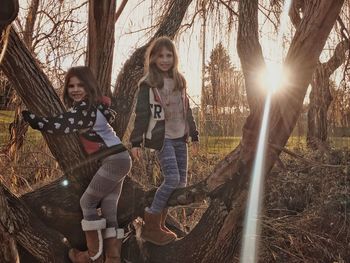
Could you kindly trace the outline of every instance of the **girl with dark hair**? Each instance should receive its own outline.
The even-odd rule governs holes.
[[[70,68],[66,74],[63,95],[63,101],[69,107],[68,111],[53,117],[40,117],[28,111],[22,111],[24,120],[33,128],[50,134],[61,135],[73,133],[78,133],[81,141],[87,154],[96,156],[103,151],[109,154],[100,160],[101,165],[92,179],[80,200],[83,217],[81,224],[86,237],[88,250],[83,252],[73,248],[69,252],[69,257],[72,262],[82,263],[87,262],[97,262],[120,263],[121,241],[124,236],[123,229],[118,227],[117,216],[117,207],[124,179],[131,167],[131,158],[112,128],[110,124],[114,118],[113,112],[110,108],[110,99],[101,95],[97,82],[90,69],[84,66]],[[99,203],[101,210],[101,216],[97,213]],[[105,262],[103,255],[103,246],[105,251]]]

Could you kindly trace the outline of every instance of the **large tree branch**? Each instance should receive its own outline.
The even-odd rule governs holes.
[[[123,0],[116,12],[114,18],[115,23],[117,22],[126,5],[128,1],[129,0]]]
[[[295,28],[297,28],[299,25],[301,21],[301,19],[300,12],[303,10],[304,6],[304,0],[295,0],[291,2],[293,3],[292,4],[290,10],[289,9],[289,14],[291,21]]]
[[[103,93],[109,96],[111,95],[111,78],[113,58],[114,48],[114,43],[115,21],[114,17],[116,9],[116,1],[104,0],[89,0],[89,9],[88,32],[88,44],[86,61],[86,65],[88,65],[96,77],[101,89]]]
[[[66,256],[68,248],[67,240],[59,233],[48,228],[35,216],[21,202],[4,187],[0,185],[0,204],[1,212],[0,223],[5,230],[14,237],[19,244],[23,247],[40,262],[66,262]],[[62,253],[64,250],[66,253]]]
[[[337,44],[333,56],[326,62],[320,65],[326,69],[326,73],[328,76],[332,75],[335,70],[343,64],[346,60],[346,53],[349,49],[349,47],[350,43],[348,39],[346,39]]]
[[[26,18],[25,29],[23,33],[23,39],[27,46],[29,50],[33,51],[33,46],[32,44],[33,40],[33,36],[34,26],[36,21],[37,13],[39,5],[39,0],[32,0],[30,4],[30,5],[27,17]]]
[[[254,0],[252,1],[243,1],[239,5],[239,12],[240,16],[239,20],[237,42],[237,49],[239,57],[241,61],[242,70],[245,78],[245,83],[247,95],[248,103],[251,111],[254,111],[259,103],[261,103],[259,93],[260,94],[259,90],[257,86],[256,77],[260,69],[261,71],[265,65],[259,40],[258,27],[258,2]]]

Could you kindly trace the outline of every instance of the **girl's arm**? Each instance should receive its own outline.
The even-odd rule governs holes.
[[[96,111],[94,107],[88,108],[86,102],[81,102],[78,106],[68,111],[57,116],[51,117],[40,117],[28,111],[23,111],[22,113],[24,120],[28,122],[33,129],[35,129],[52,134],[63,135],[73,133],[79,130],[93,127],[96,119]]]
[[[186,116],[187,116],[187,120],[189,127],[189,135],[191,138],[192,142],[198,142],[199,140],[199,132],[198,132],[196,124],[193,117],[192,110],[189,105],[189,100],[186,96],[186,102],[188,106]]]
[[[143,141],[143,136],[144,134],[147,130],[150,116],[149,95],[149,87],[146,85],[140,85],[140,88],[138,96],[136,105],[135,114],[136,114],[134,124],[134,128],[130,136],[130,142],[132,143],[132,147],[140,147],[140,146]]]

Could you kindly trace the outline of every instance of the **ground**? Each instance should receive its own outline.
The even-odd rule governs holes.
[[[276,165],[266,179],[259,262],[275,262],[292,263],[297,262],[318,263],[322,262],[341,263],[350,262],[350,170],[346,165],[350,163],[350,150],[331,150],[327,153],[307,150],[299,148],[292,148],[294,155],[282,153],[281,158],[283,164]],[[1,174],[0,179],[17,194],[21,194],[45,183],[57,177],[60,173],[54,161],[46,151],[41,143],[39,143],[40,153],[35,155],[35,149],[30,145],[31,153],[21,153],[16,161],[10,162],[5,158],[1,158],[0,166]],[[153,153],[148,152],[145,159],[140,163],[134,163],[133,172],[133,177],[147,189],[158,185],[161,181],[161,174]],[[224,153],[209,154],[202,151],[198,156],[190,159],[188,184],[193,184],[205,178],[224,155]],[[207,207],[209,199],[204,202],[185,207],[172,208],[171,212],[183,225],[183,229],[188,232],[194,227]]]

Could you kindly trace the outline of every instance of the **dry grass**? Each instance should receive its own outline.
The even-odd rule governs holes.
[[[22,147],[14,159],[10,159],[6,152],[1,152],[0,165],[0,179],[15,195],[20,195],[33,190],[52,181],[62,175],[62,173],[56,161],[50,152],[45,142],[41,137],[29,136],[25,141]]]
[[[305,262],[309,263],[334,262],[349,262],[350,258],[350,178],[348,168],[341,166],[332,168],[316,167],[310,166],[292,159],[285,158],[286,170],[282,171],[274,171],[266,182],[265,213],[263,220],[263,227],[261,251],[261,262]],[[321,157],[316,153],[306,153],[307,158],[336,165],[347,165],[350,161],[348,152],[335,151],[326,157]]]
[[[260,248],[260,262],[289,262],[293,263],[300,262],[314,263],[331,262],[343,263],[350,262],[350,181],[349,168],[343,168],[350,163],[350,152],[336,150],[327,155],[322,155],[316,152],[307,152],[296,146],[294,150],[300,150],[299,154],[303,154],[306,158],[336,165],[343,165],[342,168],[334,168],[316,167],[289,156],[281,155],[286,168],[285,170],[274,168],[265,185],[265,211],[262,223],[262,236]],[[43,140],[40,138],[33,141],[27,139],[23,148],[15,161],[8,160],[4,154],[0,158],[0,178],[12,191],[19,195],[36,188],[38,185],[45,184],[61,174],[55,161],[47,149]],[[162,180],[161,173],[154,153],[147,151],[144,159],[141,163],[134,162],[132,177],[147,189],[158,186]],[[209,175],[216,163],[223,158],[223,154],[208,154],[202,150],[198,156],[189,158],[189,167],[188,184],[192,185]],[[171,214],[177,217],[187,231],[191,230],[197,223],[207,207],[207,202],[191,205],[193,206],[171,208]]]

